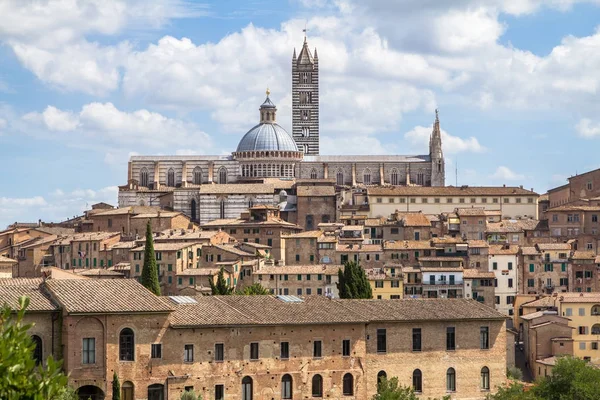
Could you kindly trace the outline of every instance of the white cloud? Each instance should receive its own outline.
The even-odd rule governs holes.
[[[579,121],[580,122],[576,125],[576,129],[579,135],[583,137],[588,139],[598,137],[600,136],[600,123],[593,123],[590,119],[584,118]]]
[[[69,111],[62,111],[52,106],[48,106],[42,114],[43,120],[47,127],[52,131],[72,131],[76,129],[79,123],[76,115]]]
[[[511,169],[505,166],[499,166],[494,173],[490,177],[490,178],[501,181],[516,181],[525,179],[525,175],[512,171]]]
[[[453,136],[441,128],[443,152],[447,154],[453,154],[463,152],[470,152],[479,153],[483,152],[487,149],[479,143],[478,139],[474,137],[464,138]],[[417,126],[405,134],[404,138],[416,148],[428,151],[429,141],[433,127]]]
[[[8,123],[5,119],[1,118],[0,119],[0,131],[1,131],[7,127],[8,125]]]

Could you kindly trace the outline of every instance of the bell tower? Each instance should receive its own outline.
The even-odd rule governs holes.
[[[297,57],[295,48],[292,60],[292,135],[300,151],[303,151],[305,155],[319,155],[319,71],[317,49],[314,50],[314,55],[312,55],[308,47],[306,36],[305,35],[303,45],[299,55]]]
[[[429,152],[431,160],[431,186],[445,186],[445,162],[442,149],[442,141],[438,111],[436,108],[435,112],[436,116],[432,133],[430,139]]]

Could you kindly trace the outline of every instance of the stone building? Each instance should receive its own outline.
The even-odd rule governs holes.
[[[497,310],[509,316],[513,315],[514,300],[518,292],[519,282],[519,276],[517,267],[518,263],[518,255],[519,247],[508,245],[491,245],[489,248],[489,271],[495,273],[495,284],[496,288],[495,293],[495,305]]]
[[[439,121],[437,114],[431,136],[428,155],[377,155],[327,156],[319,155],[319,105],[319,67],[316,49],[313,56],[305,42],[298,56],[294,53],[292,64],[292,135],[277,123],[276,107],[270,98],[270,91],[259,110],[259,124],[250,129],[241,139],[236,150],[226,156],[131,156],[128,167],[127,184],[119,187],[119,207],[158,205],[186,214],[194,222],[204,223],[214,219],[236,218],[251,205],[273,205],[281,203],[280,190],[288,190],[290,181],[301,180],[327,180],[330,187],[382,185],[402,185],[443,186],[445,182],[445,166]],[[331,212],[331,190],[322,189],[318,197],[328,197],[327,205],[306,229],[312,229],[319,222],[333,221],[335,217]],[[303,226],[307,223],[306,217],[297,221]]]
[[[272,294],[281,295],[295,295],[299,296],[308,295],[320,295],[333,296],[335,299],[339,297],[337,285],[338,281],[338,270],[344,266],[338,265],[295,265],[280,267],[266,266],[259,269],[253,273],[254,283],[258,283],[265,288],[271,291]]]
[[[18,297],[26,293],[36,300],[28,317],[36,323],[42,363],[48,353],[64,360],[64,369],[70,372],[69,381],[81,397],[97,400],[111,399],[113,371],[119,376],[123,399],[161,400],[179,397],[183,391],[193,389],[205,398],[241,400],[280,398],[284,399],[318,397],[368,399],[376,393],[378,380],[384,377],[398,377],[400,384],[410,386],[425,397],[441,397],[450,392],[455,399],[480,399],[483,393],[491,393],[506,380],[506,329],[504,316],[476,302],[462,299],[406,300],[334,300],[321,296],[231,296],[157,297],[133,280],[59,280],[49,279],[35,285],[0,286],[0,300],[15,308]],[[52,312],[61,318],[51,318]]]

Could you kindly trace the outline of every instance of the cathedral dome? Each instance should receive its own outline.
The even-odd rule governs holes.
[[[236,152],[256,151],[290,151],[297,152],[298,150],[296,143],[290,134],[282,127],[275,123],[262,123],[255,126],[246,133],[239,143]]]

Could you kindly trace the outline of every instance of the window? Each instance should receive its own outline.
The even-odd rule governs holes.
[[[413,371],[412,381],[413,381],[412,387],[413,385],[413,390],[416,392],[422,392],[422,375],[421,370],[417,369]]]
[[[215,361],[219,362],[224,361],[224,344],[222,343],[218,343],[216,344],[215,345],[215,352],[214,357]]]
[[[185,345],[184,346],[184,362],[193,362],[194,360],[194,349],[192,344],[187,344]]]
[[[317,179],[317,173],[316,169],[313,168],[310,173],[310,178],[313,179]]]
[[[250,344],[250,359],[253,360],[258,360],[259,358],[259,343],[255,342],[254,342]]]
[[[134,400],[134,388],[133,383],[129,381],[125,381],[121,386],[121,400]]]
[[[282,378],[282,399],[292,399],[292,391],[293,383],[291,375],[287,374],[284,374]]]
[[[215,385],[215,400],[224,400],[224,385],[220,384],[221,385]]]
[[[344,375],[343,380],[343,395],[346,396],[353,396],[354,392],[353,387],[353,375],[350,373],[348,373]]]
[[[39,336],[35,335],[31,337],[33,344],[34,342],[35,346],[33,354],[33,358],[35,361],[36,365],[40,365],[42,363],[43,359],[43,355],[42,340]]]
[[[149,180],[148,179],[148,171],[145,167],[141,169],[140,174],[140,180],[139,185],[142,186],[147,187],[148,185]]]
[[[508,270],[512,270],[513,268],[513,264],[512,262],[508,262]]]
[[[316,358],[321,358],[322,356],[322,341],[320,340],[315,340],[313,343],[313,357]]]
[[[148,400],[164,400],[164,385],[160,384],[153,384],[148,387],[148,397],[147,395]]]
[[[350,356],[350,352],[351,344],[349,339],[344,339],[342,342],[342,354],[344,357],[348,357]]]
[[[489,349],[489,327],[485,326],[487,327],[480,327],[480,348],[483,349]]]
[[[446,376],[447,392],[452,392],[456,391],[456,373],[454,369],[450,367],[447,371]]]
[[[162,358],[162,344],[151,344],[151,358],[155,359],[159,359]]]
[[[336,175],[336,183],[339,187],[340,186],[344,185],[344,177],[343,172],[339,171],[338,171]]]
[[[455,339],[455,327],[447,327],[446,330],[446,346],[447,350],[455,350],[456,346]]]
[[[566,316],[572,316],[572,309],[570,308],[566,308]]]
[[[176,186],[175,185],[175,173],[172,167],[168,170],[167,179],[167,186],[172,187]]]
[[[218,173],[218,183],[221,184],[226,184],[227,182],[227,169],[224,167],[220,167]]]
[[[488,368],[487,367],[483,367],[481,371],[481,389],[484,390],[489,390],[490,388],[490,373]]]
[[[119,339],[119,361],[134,361],[134,335],[133,331],[129,328],[125,328],[120,332]]]
[[[535,280],[533,279],[528,279],[527,282],[527,287],[534,287],[535,285],[534,281],[535,283]]]
[[[383,288],[384,286],[384,282],[382,281],[375,281],[375,288]]]
[[[383,371],[379,371],[377,375],[377,380],[379,386],[384,380],[387,380],[387,374],[386,372],[382,370]]]
[[[399,185],[398,172],[396,169],[392,169],[392,171],[390,177],[390,181],[391,185]]]
[[[369,185],[367,184],[371,184],[371,173],[369,169],[367,167],[364,171],[363,176],[363,183]]]
[[[493,270],[497,270],[498,266],[498,263],[497,262],[493,262]]]
[[[529,264],[529,272],[531,273],[535,272],[535,265],[533,264]]]
[[[511,288],[513,287],[513,280],[514,279],[510,278],[508,280],[508,287]]]
[[[421,328],[413,328],[412,333],[412,350],[415,351],[421,351]]]
[[[251,377],[247,376],[245,376],[242,380],[242,400],[252,400],[253,398],[253,382]]]
[[[386,329],[377,329],[377,352],[380,353],[386,353],[387,349],[387,342]],[[413,331],[413,338],[414,336],[414,329]]]
[[[289,342],[281,342],[280,345],[280,359],[289,359]]]
[[[323,381],[321,375],[318,374],[312,377],[312,397],[322,397],[323,393]]]
[[[95,364],[95,338],[83,338],[82,355],[82,364]]]

